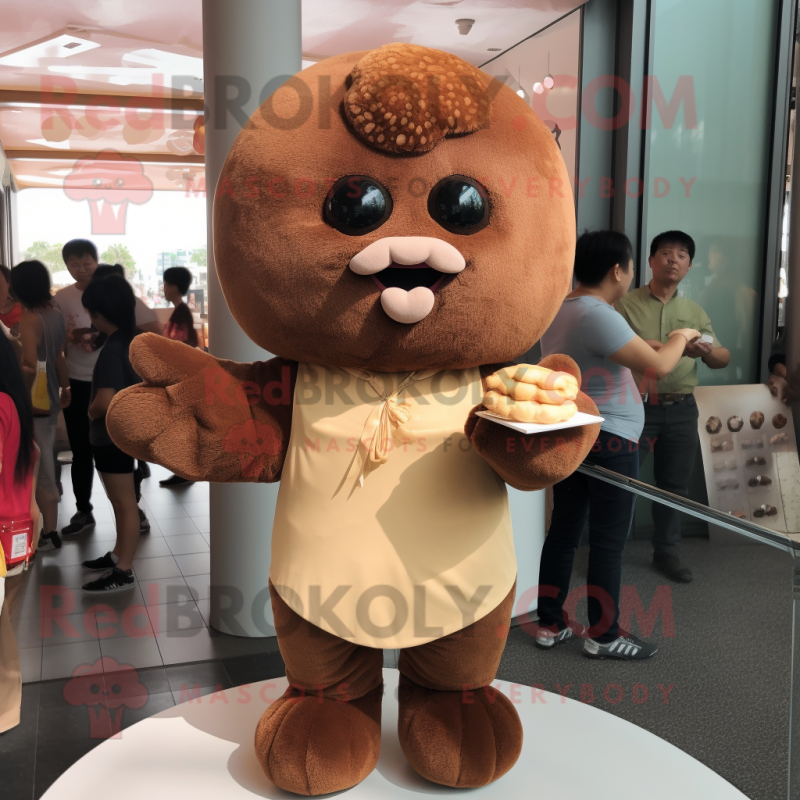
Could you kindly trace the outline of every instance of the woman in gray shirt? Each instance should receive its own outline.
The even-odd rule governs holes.
[[[634,274],[631,245],[626,235],[608,230],[583,234],[577,241],[574,274],[578,287],[568,296],[541,342],[543,356],[559,352],[573,357],[582,371],[582,390],[593,398],[604,420],[597,442],[585,461],[636,479],[639,467],[638,442],[644,423],[642,400],[630,370],[663,378],[678,364],[687,343],[699,338],[701,333],[687,328],[671,332],[669,341],[657,352],[641,339],[612,305],[628,291]],[[622,630],[618,626],[622,555],[633,519],[634,497],[623,489],[575,473],[553,487],[554,507],[551,523],[541,556],[538,646],[546,650],[571,639],[578,624],[568,619],[563,607],[568,593],[575,552],[588,515],[590,535],[588,586],[588,613],[590,628],[585,632],[584,653],[595,658],[644,659],[654,655],[657,648]]]

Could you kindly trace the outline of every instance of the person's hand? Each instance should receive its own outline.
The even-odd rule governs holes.
[[[703,342],[698,340],[698,341],[687,343],[687,344],[684,350],[684,356],[687,356],[691,358],[703,358],[711,353],[713,349],[710,343]]]
[[[663,343],[657,340],[645,340],[645,343],[650,346],[653,350],[657,352],[663,347]]]
[[[61,389],[60,397],[59,400],[60,408],[64,409],[70,406],[71,400],[71,387],[68,386]]]
[[[766,385],[773,397],[779,397],[785,404],[787,401],[787,392],[788,384],[786,378],[772,373],[766,384]]]

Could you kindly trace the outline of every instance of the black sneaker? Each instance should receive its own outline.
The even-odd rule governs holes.
[[[62,542],[57,531],[53,531],[47,534],[42,533],[40,537],[37,549],[40,551],[48,551],[62,548]]]
[[[144,534],[149,533],[151,529],[151,525],[143,510],[140,508],[138,509],[140,521],[140,534]]]
[[[150,467],[148,463],[143,461],[137,461],[138,468],[142,477],[146,479],[151,477],[151,471]]]
[[[109,552],[104,555],[96,559],[84,561],[81,566],[85,569],[91,571],[107,571],[114,568],[116,564],[112,557],[112,553]]]
[[[620,635],[617,639],[607,643],[600,643],[590,638],[585,640],[583,649],[586,656],[599,659],[610,658],[624,660],[642,660],[650,658],[655,655],[658,649],[656,645],[649,644],[629,633]]]
[[[136,582],[131,569],[124,571],[114,566],[111,571],[101,577],[82,586],[83,592],[101,594],[114,592],[129,589],[135,586]]]
[[[678,583],[692,583],[693,577],[691,570],[682,563],[677,555],[658,553],[654,553],[653,560],[653,565],[655,569],[665,576]]]
[[[159,481],[159,485],[164,488],[173,488],[191,484],[195,482],[177,475],[173,475],[169,478]]]
[[[78,511],[71,519],[70,524],[64,527],[61,532],[62,536],[73,536],[82,533],[95,525],[95,520],[91,512],[82,512]]]

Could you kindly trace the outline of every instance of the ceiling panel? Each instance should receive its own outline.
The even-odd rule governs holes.
[[[16,152],[50,153],[61,169],[78,155],[110,150],[142,157],[201,160],[190,146],[192,125],[202,102],[202,49],[201,0],[2,0],[0,35],[0,135],[19,185],[53,185],[57,177],[41,158],[35,168],[13,157]],[[311,62],[347,51],[370,49],[393,40],[441,48],[479,65],[582,5],[584,0],[302,0],[304,58]],[[178,120],[172,113],[145,123],[150,113],[142,109],[138,117],[108,105],[88,114],[81,96],[106,95],[143,98],[139,105],[147,105],[147,98],[171,96],[174,75],[188,76],[179,93],[193,109]],[[153,184],[168,189],[175,182],[165,179],[166,166],[152,167]],[[461,19],[475,20],[467,35],[461,35],[455,21]],[[41,91],[50,102],[41,108],[35,105]],[[67,93],[66,103],[58,103],[60,93]],[[7,92],[37,92],[34,96]]]

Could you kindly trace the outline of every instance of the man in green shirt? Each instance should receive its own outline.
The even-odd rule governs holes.
[[[709,317],[699,305],[678,295],[678,286],[691,268],[696,245],[691,237],[680,231],[670,231],[656,236],[651,245],[649,263],[653,276],[649,284],[630,292],[615,305],[636,333],[657,350],[668,341],[669,332],[679,328],[694,328],[710,340],[687,344],[683,357],[673,371],[660,382],[654,376],[634,375],[644,400],[645,423],[640,442],[641,454],[653,453],[655,481],[658,488],[686,498],[699,442],[697,429],[698,411],[693,392],[697,383],[697,358],[712,369],[721,369],[729,365],[730,353],[716,338]],[[653,503],[654,537],[654,566],[674,581],[687,583],[692,580],[691,570],[680,562],[678,550],[681,534],[680,512],[660,504]]]

